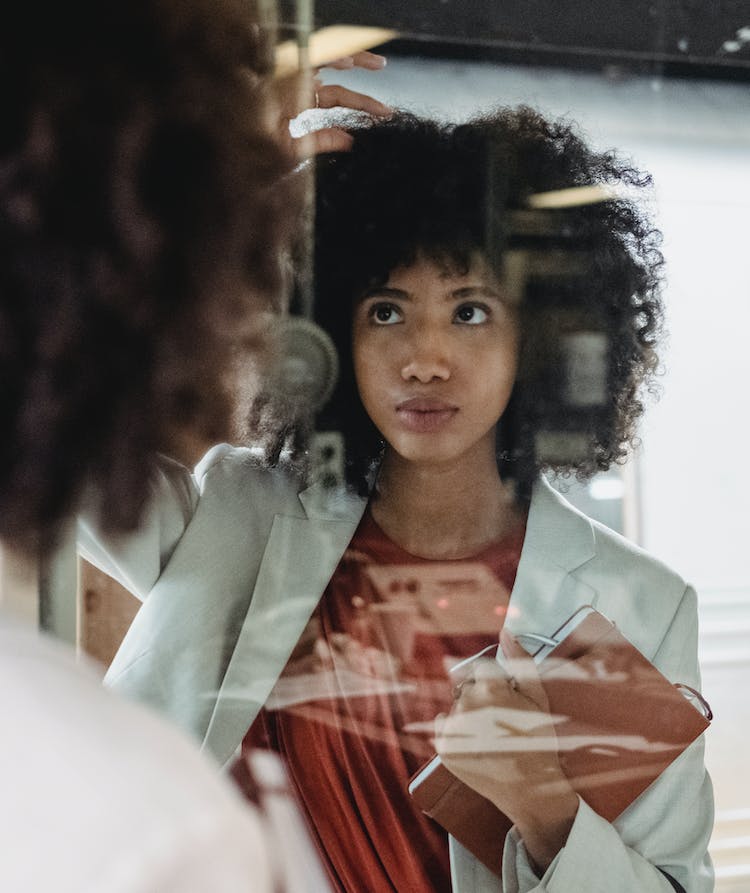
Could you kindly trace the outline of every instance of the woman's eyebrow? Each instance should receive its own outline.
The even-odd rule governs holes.
[[[502,302],[504,299],[500,290],[489,285],[485,284],[460,287],[450,292],[449,299],[463,299],[474,298],[480,296],[496,300]]]
[[[448,291],[445,295],[446,301],[462,300],[483,297],[500,302],[504,301],[504,296],[499,289],[486,284],[464,286]],[[411,292],[390,286],[384,285],[374,287],[364,292],[360,299],[362,301],[373,298],[388,298],[403,301],[410,301],[412,297]]]
[[[409,292],[399,289],[387,286],[376,286],[364,292],[361,298],[362,301],[375,297],[382,297],[400,300],[410,300],[411,296]]]

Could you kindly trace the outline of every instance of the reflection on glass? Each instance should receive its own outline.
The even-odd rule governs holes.
[[[280,498],[262,470],[250,470],[248,456],[237,462],[243,469],[232,471],[237,455],[230,452],[201,465],[187,501],[173,514],[174,528],[168,532],[153,573],[137,580],[144,596],[157,583],[149,599],[162,607],[143,614],[110,673],[115,684],[146,697],[172,713],[224,761],[247,731],[255,711],[262,707],[261,720],[270,728],[291,719],[326,728],[332,753],[341,758],[342,740],[358,735],[381,745],[394,741],[406,753],[429,758],[433,749],[435,718],[438,713],[455,714],[455,681],[448,670],[467,653],[454,641],[428,673],[429,660],[416,659],[426,650],[425,641],[437,642],[456,637],[487,634],[490,641],[497,641],[493,610],[506,607],[503,617],[512,633],[535,631],[549,635],[577,606],[591,601],[615,619],[631,641],[674,680],[686,680],[695,688],[699,685],[694,664],[695,634],[693,594],[675,576],[658,574],[645,556],[631,564],[617,541],[596,525],[588,525],[588,540],[571,515],[553,513],[553,501],[533,496],[522,539],[524,553],[514,582],[506,588],[505,603],[492,601],[493,580],[485,574],[451,579],[455,585],[450,596],[440,589],[441,562],[432,575],[422,566],[423,583],[414,571],[418,557],[470,556],[467,565],[476,564],[476,550],[450,549],[454,544],[429,514],[426,519],[411,516],[411,528],[379,515],[376,496],[383,496],[381,510],[394,489],[407,503],[412,490],[389,482],[388,451],[404,454],[375,401],[370,393],[365,406],[387,444],[385,452],[374,437],[363,454],[352,450],[352,437],[342,437],[340,419],[326,417],[310,446],[311,454],[320,453],[309,476],[323,483],[322,491],[332,490],[342,475],[343,459],[355,459],[364,478],[367,463],[374,458],[381,469],[377,494],[372,490],[373,474],[359,491],[370,496],[369,516],[405,552],[400,563],[385,564],[374,556],[355,554],[350,539],[359,522],[363,503],[354,499],[332,506],[331,492],[303,499],[302,509],[293,496]],[[648,50],[657,67],[647,69],[662,74],[660,66],[668,56],[699,60],[719,51],[736,57],[744,51],[738,22],[712,21],[712,27],[697,35],[689,14],[668,16],[665,7],[653,10],[659,27],[650,27],[648,16],[635,16],[606,44],[586,34],[587,47],[611,54],[604,77],[579,77],[544,71],[526,71],[526,78],[507,68],[500,83],[497,70],[487,66],[483,77],[460,66],[427,67],[401,60],[402,81],[390,81],[390,101],[417,100],[455,117],[464,116],[466,95],[486,106],[498,96],[527,99],[577,114],[577,102],[593,82],[589,106],[582,101],[586,123],[597,145],[621,144],[669,175],[667,210],[678,225],[686,202],[685,180],[673,175],[681,161],[646,150],[664,121],[664,106],[679,109],[688,90],[660,79],[632,80],[620,52]],[[537,354],[542,366],[552,347],[558,350],[547,395],[554,394],[557,413],[545,413],[545,425],[538,425],[523,445],[532,445],[537,455],[555,465],[572,465],[588,451],[587,424],[581,417],[593,418],[592,407],[607,407],[609,396],[606,385],[610,351],[618,349],[602,331],[602,319],[585,312],[582,319],[559,313],[553,300],[560,287],[565,290],[562,259],[545,246],[532,258],[528,245],[510,246],[505,240],[509,233],[518,237],[506,215],[507,227],[500,233],[503,250],[501,285],[512,294],[510,263],[513,248],[524,254],[521,272],[520,301],[512,305],[523,312],[544,305],[545,312],[523,322],[524,330],[565,329],[560,341],[539,339]],[[686,479],[691,481],[690,492],[723,487],[723,473],[694,475],[704,463],[689,460],[706,456],[706,444],[726,440],[708,425],[708,432],[691,445],[692,434],[679,438],[685,446],[666,463],[654,461],[654,446],[643,467],[643,480],[639,480],[631,465],[622,479],[614,468],[576,493],[577,484],[562,476],[563,493],[567,487],[585,513],[646,544],[695,577],[694,569],[714,565],[712,571],[733,585],[729,543],[720,554],[713,551],[714,542],[701,542],[697,526],[675,523],[685,518]],[[367,257],[353,260],[347,231],[336,247],[339,259],[330,305],[341,317],[324,319],[324,327],[350,329],[349,301],[363,293],[377,305],[373,314],[394,339],[402,320],[401,296],[377,291],[381,287],[404,291],[402,280],[388,281],[403,259],[399,257],[403,233],[411,225],[406,189],[403,197],[389,194],[390,231],[367,218],[343,202],[342,196],[334,196],[333,205],[354,237],[363,229],[378,263]],[[532,34],[517,29],[504,13],[461,9],[449,3],[431,18],[432,33],[461,38],[470,36],[478,22],[489,42],[517,41],[524,51],[532,41],[542,53],[551,49],[540,45],[555,42],[563,49],[572,37],[582,39],[581,21],[569,15],[558,29],[554,20],[532,22]],[[476,706],[471,712],[474,720],[482,719],[484,747],[497,720],[505,730],[525,728],[524,744],[545,742],[547,750],[556,750],[561,764],[575,737],[559,735],[569,713],[526,710],[493,702],[491,706]],[[674,772],[658,782],[658,793],[644,803],[661,803],[668,815],[662,840],[644,830],[655,865],[671,865],[673,844],[664,839],[675,831],[671,823],[678,802],[701,804],[688,812],[703,819],[699,836],[705,837],[705,823],[710,821],[709,796],[698,786],[701,770],[691,753],[684,770],[685,786],[678,796],[676,784],[669,788]],[[461,481],[445,481],[446,503],[462,490],[473,495],[454,512],[456,537],[462,536],[465,518],[470,515],[478,527],[481,523],[485,489],[467,474]],[[706,232],[714,230],[718,220],[696,226],[686,215],[684,225],[666,228],[671,233],[694,233],[691,251],[696,258],[710,247]],[[445,609],[439,603],[460,590],[471,596],[472,611],[455,624],[441,624]],[[527,865],[511,840],[504,851],[509,872],[514,870],[530,884],[528,870],[541,874],[545,858]],[[712,330],[703,299],[678,312],[702,321],[706,343],[732,337],[734,333]],[[702,856],[697,846],[690,865],[676,868],[683,887],[696,878],[696,889],[704,889],[709,871],[698,864]],[[420,15],[416,8],[390,10],[385,7],[371,11],[408,32],[426,23],[409,24],[410,17]],[[710,405],[688,405],[684,417],[718,420],[725,388],[718,388]],[[386,195],[389,183],[376,179],[374,205],[360,188],[363,178],[354,176],[345,181],[354,201],[378,209],[378,188]],[[705,382],[707,371],[694,357],[703,356],[701,339],[681,368],[697,376],[689,392],[694,396]],[[591,677],[620,687],[626,682],[629,668],[593,664]],[[513,462],[524,458],[524,451],[513,455],[519,432],[503,430],[505,462],[502,479],[512,480]],[[702,118],[676,113],[678,132],[704,136]],[[332,583],[351,561],[350,578],[342,584],[345,593],[335,612],[330,609]],[[559,671],[581,691],[589,677],[575,664],[567,663]],[[540,401],[515,415],[503,411],[503,428],[512,424],[524,427]],[[662,877],[648,865],[646,876],[630,882],[633,889],[664,886]],[[714,274],[706,273],[695,293],[721,300]],[[359,262],[369,278],[365,285],[340,283]],[[299,521],[312,519],[325,534],[306,542]],[[534,368],[533,356],[524,352],[517,384],[525,384]],[[421,697],[432,702],[424,720],[405,715]],[[304,446],[305,438],[285,437],[285,442],[276,441],[281,455]],[[373,173],[382,166],[392,172],[387,149],[380,156],[373,152],[369,164]],[[702,193],[697,199],[711,201],[705,175],[686,178]],[[726,262],[705,264],[717,270],[728,270],[737,245],[727,241]],[[422,222],[440,221],[440,215],[428,214],[430,191],[422,197]],[[164,606],[173,594],[195,588],[174,610]],[[432,527],[434,538],[426,551],[418,534],[423,527]],[[493,261],[491,243],[484,234],[477,248]],[[578,271],[577,278],[584,291],[596,273]],[[619,744],[644,742],[644,736],[619,734]],[[601,755],[612,755],[613,736],[602,735],[598,743],[607,745]],[[301,757],[298,779],[310,770],[310,754]],[[340,759],[339,779],[349,780],[353,770]],[[543,282],[538,267],[546,261],[553,283]],[[396,246],[394,254],[380,262],[381,245]],[[222,489],[217,479],[226,470],[234,485]],[[575,852],[577,838],[574,832],[562,862]],[[344,373],[351,383],[355,378],[343,351]],[[603,287],[596,301],[607,306],[610,290]],[[716,167],[727,173],[733,168],[726,155]],[[425,415],[443,410],[421,406],[410,411]],[[257,507],[254,516],[235,506],[245,502]],[[388,367],[389,357],[385,348],[378,357],[383,370]],[[320,4],[321,22],[336,4]],[[149,674],[159,677],[160,691],[149,687]],[[216,519],[222,509],[233,519],[229,525]],[[613,852],[604,846],[601,851],[609,869]],[[578,232],[573,240],[585,254],[588,249]],[[524,724],[538,721],[542,715],[541,734]],[[652,819],[646,806],[640,812],[645,827]],[[534,184],[531,198],[552,186]],[[370,712],[361,707],[365,700],[382,706]],[[425,504],[433,508],[430,489],[421,493]],[[355,816],[365,811],[362,799],[351,809]],[[461,739],[471,752],[476,734]],[[732,177],[727,174],[721,194],[727,196]],[[494,842],[492,866],[498,869],[498,846]],[[233,492],[235,482],[252,480],[252,486],[236,484],[241,500]],[[724,207],[720,217],[730,220],[733,209]],[[641,44],[629,42],[635,31],[641,33]],[[160,650],[169,658],[160,662],[152,654]],[[442,181],[434,176],[430,184],[437,192]],[[671,480],[679,484],[665,501]],[[254,752],[246,739],[245,752],[249,760]],[[395,78],[399,71],[398,59],[389,72]],[[475,778],[476,788],[485,790],[483,778]],[[620,837],[630,840],[627,821]],[[741,218],[729,231],[741,232]],[[503,189],[502,176],[490,186]],[[356,888],[356,882],[348,878],[342,885]],[[667,501],[672,503],[672,514],[663,510]],[[461,689],[468,698],[472,682]],[[180,630],[170,643],[171,628]],[[420,431],[435,440],[435,431]],[[416,354],[421,346],[415,342],[410,348]],[[509,738],[519,735],[502,734],[506,746]],[[429,335],[429,319],[421,331]],[[481,586],[463,582],[481,579]],[[609,556],[610,564],[604,569],[604,557]],[[661,492],[661,504],[652,495]],[[707,515],[718,517],[716,507]],[[339,334],[338,345],[348,340]],[[427,418],[417,421],[425,429]],[[204,536],[211,546],[201,546]],[[408,156],[397,161],[408,165]],[[184,523],[192,518],[183,536]],[[656,454],[662,448],[656,438]],[[708,578],[698,573],[699,583]],[[397,814],[388,817],[398,824]],[[648,577],[647,567],[657,576]],[[279,750],[284,744],[271,742]],[[643,481],[650,485],[644,494]],[[528,274],[536,264],[534,277]]]
[[[208,454],[192,476],[165,465],[149,533],[134,552],[89,536],[90,556],[123,568],[137,555],[145,602],[108,673],[112,685],[166,709],[224,763],[242,746],[244,764],[262,747],[281,754],[336,889],[446,890],[477,872],[511,889],[577,875],[594,890],[604,870],[616,889],[661,890],[666,872],[679,888],[710,889],[711,792],[702,761],[702,719],[670,682],[698,687],[695,594],[675,573],[561,501],[540,475],[543,469],[588,476],[619,461],[635,431],[641,394],[654,372],[661,311],[659,234],[631,195],[649,182],[633,165],[589,148],[572,127],[524,109],[506,109],[459,127],[401,114],[351,126],[352,147],[318,159],[315,258],[316,320],[336,346],[342,374],[315,427],[339,435],[346,487],[324,475],[307,487],[299,429],[313,424],[302,413],[289,422],[270,391],[261,395],[266,438],[255,453],[220,445]],[[408,783],[437,750],[450,773],[505,818],[482,823],[492,851],[482,866],[450,849],[443,825],[425,816]],[[599,649],[600,642],[564,637],[582,651],[536,665],[521,644],[530,632],[549,638],[584,604],[613,619],[629,649]],[[650,715],[669,717],[674,698],[698,726],[683,740],[665,732]],[[458,684],[450,669],[499,642],[506,669],[494,658],[474,662]],[[651,693],[651,662],[665,675],[672,702]],[[563,207],[533,208],[542,196],[563,195]],[[636,885],[632,867],[635,850],[650,853],[639,865]],[[629,784],[656,779],[642,795]],[[607,185],[585,193],[585,202],[573,187]],[[639,714],[632,699],[651,704]]]

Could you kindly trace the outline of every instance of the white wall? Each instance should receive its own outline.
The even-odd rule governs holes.
[[[750,440],[750,402],[747,392],[750,377],[750,142],[720,142],[653,147],[648,160],[659,184],[658,202],[665,239],[664,250],[668,263],[668,318],[670,337],[663,398],[647,416],[642,467],[645,541],[647,546],[682,569],[702,590],[742,587],[750,589],[750,560],[748,550],[750,482],[745,459]]]

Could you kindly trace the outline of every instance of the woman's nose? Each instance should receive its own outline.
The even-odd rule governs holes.
[[[404,380],[416,380],[423,383],[427,383],[434,380],[449,380],[451,373],[451,365],[449,351],[444,339],[439,334],[421,331],[407,347],[406,354],[401,371],[401,375]]]

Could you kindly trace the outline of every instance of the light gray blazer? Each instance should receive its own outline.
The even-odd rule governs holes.
[[[222,765],[229,761],[278,678],[361,519],[367,501],[345,491],[328,497],[314,487],[300,492],[297,482],[282,470],[259,469],[250,451],[222,445],[211,450],[191,475],[179,465],[165,464],[144,528],[134,537],[106,540],[83,518],[79,526],[80,552],[145,600],[106,676],[109,686],[158,708],[191,732]],[[606,615],[669,678],[698,688],[696,595],[674,572],[612,531],[582,515],[540,479],[534,487],[521,557],[507,621],[508,630],[552,634],[579,606],[591,604]],[[502,882],[451,839],[452,884],[456,893],[636,893],[671,893],[672,887],[655,865],[669,873],[689,893],[706,893],[714,888],[707,846],[713,823],[712,787],[703,767],[703,740],[696,741],[613,825],[600,818],[582,802],[567,844],[540,880],[531,870],[521,841],[512,832],[505,842]]]

